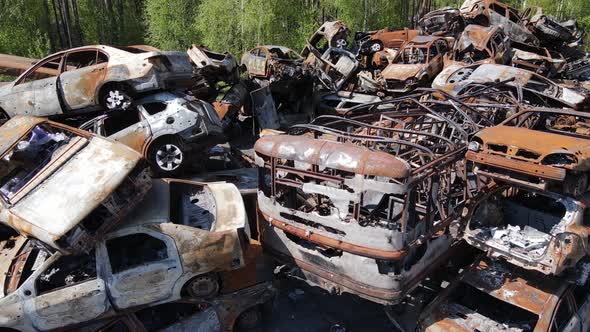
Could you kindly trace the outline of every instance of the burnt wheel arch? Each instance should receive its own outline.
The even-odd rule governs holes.
[[[133,88],[128,84],[124,82],[107,82],[102,85],[98,90],[97,97],[97,103],[106,110],[120,110],[120,108],[113,108],[115,109],[108,108],[105,101],[108,93],[114,89],[122,91],[127,94],[130,99],[128,104],[131,104],[136,94]]]

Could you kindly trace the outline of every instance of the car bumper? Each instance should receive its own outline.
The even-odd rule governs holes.
[[[478,152],[468,151],[466,154],[466,159],[475,163],[483,165],[497,169],[501,169],[506,171],[519,173],[537,177],[548,180],[563,181],[566,175],[566,170],[549,166],[540,165],[518,160],[511,159],[501,156]],[[506,174],[498,174],[502,177]]]

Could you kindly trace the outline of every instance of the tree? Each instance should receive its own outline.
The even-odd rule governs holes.
[[[164,49],[185,49],[193,43],[198,43],[199,39],[199,35],[197,30],[193,23],[197,14],[198,2],[189,0],[170,0],[166,1],[156,0],[146,0],[145,5],[145,17],[147,20],[147,39],[151,45]]]

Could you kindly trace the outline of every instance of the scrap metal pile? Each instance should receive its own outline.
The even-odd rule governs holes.
[[[282,46],[260,45],[244,53],[238,63],[234,56],[193,45],[185,52],[164,52],[149,46],[112,47],[99,45],[63,51],[38,61],[0,55],[0,67],[20,77],[0,87],[0,236],[0,327],[13,331],[62,330],[110,331],[131,330],[246,330],[260,322],[262,306],[278,293],[272,281],[285,276],[302,280],[335,296],[345,292],[382,305],[395,326],[403,331],[590,331],[590,89],[590,56],[582,50],[584,35],[574,20],[560,23],[537,7],[519,11],[497,0],[467,0],[459,9],[443,8],[424,15],[415,29],[352,32],[342,21],[325,22],[308,40],[301,54]],[[255,180],[237,178],[244,167],[257,168]],[[220,158],[224,172],[213,174],[209,163]]]

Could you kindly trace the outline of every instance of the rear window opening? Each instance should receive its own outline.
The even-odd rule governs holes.
[[[172,223],[195,227],[204,230],[210,231],[213,227],[216,219],[216,203],[213,194],[207,187],[183,183],[170,183],[170,215]]]
[[[534,257],[541,257],[552,239],[552,236],[560,232],[560,224],[568,211],[559,198],[541,195],[536,193],[515,188],[510,188],[495,195],[480,204],[476,209],[469,226],[471,230],[479,230],[477,238],[484,241],[491,241],[496,245],[508,248],[512,251]]]
[[[521,332],[533,331],[538,320],[538,316],[528,311],[521,308],[500,300],[466,283],[461,282],[453,294],[451,300],[449,314],[452,318],[465,320],[474,331],[484,331],[493,330],[501,326],[502,330],[513,331],[523,331]]]
[[[0,194],[4,199],[8,201],[46,166],[53,160],[57,159],[67,148],[72,138],[76,137],[72,132],[68,132],[51,126],[47,124],[38,124],[30,132],[0,159]]]

